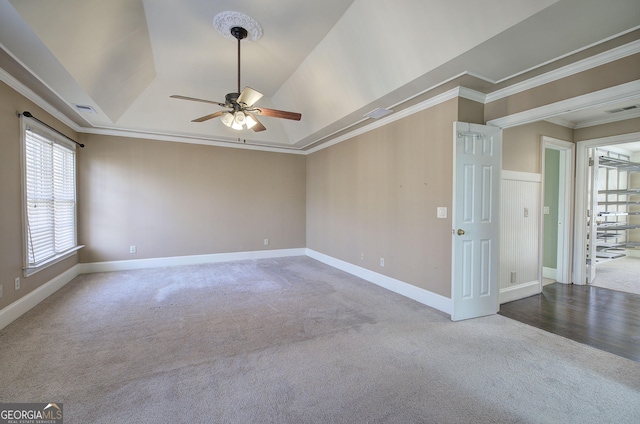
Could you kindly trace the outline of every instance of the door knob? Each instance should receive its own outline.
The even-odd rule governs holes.
[[[458,229],[457,232],[458,235],[460,236],[465,234],[465,231],[462,229]]]

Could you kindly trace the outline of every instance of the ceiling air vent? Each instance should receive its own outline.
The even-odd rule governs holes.
[[[364,116],[369,118],[378,119],[383,117],[393,112],[393,110],[382,108],[377,108],[372,111],[364,115]]]
[[[73,104],[77,111],[84,113],[89,113],[94,114],[97,112],[96,111],[92,106],[86,105],[77,104]]]
[[[640,105],[633,105],[629,106],[613,109],[605,111],[607,113],[613,114],[614,113],[618,113],[631,110],[636,109],[640,107]]]

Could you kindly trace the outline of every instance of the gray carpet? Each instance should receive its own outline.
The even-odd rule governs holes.
[[[0,332],[0,402],[63,402],[66,423],[546,423],[640,423],[640,364],[600,351],[497,315],[455,323],[443,314],[306,257],[299,257],[85,275],[81,276]]]
[[[597,264],[596,269],[596,277],[591,285],[613,290],[626,292],[640,295],[640,258],[631,257],[626,257],[607,261]]]

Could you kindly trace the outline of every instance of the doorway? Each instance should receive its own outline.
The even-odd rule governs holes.
[[[542,200],[540,242],[541,251],[539,257],[540,271],[542,286],[555,282],[566,284],[571,284],[571,270],[573,215],[573,193],[574,157],[575,147],[573,143],[544,136],[542,140],[542,150],[541,155],[543,174]]]
[[[576,204],[577,210],[590,211],[586,214],[576,213],[576,229],[584,229],[575,233],[576,258],[574,264],[576,283],[632,293],[640,294],[640,283],[637,279],[640,271],[640,133],[623,135],[579,142],[577,146],[577,183]],[[618,159],[624,162],[622,167],[617,164]]]

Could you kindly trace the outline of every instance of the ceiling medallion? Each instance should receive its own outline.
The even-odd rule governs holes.
[[[256,20],[249,16],[240,12],[232,11],[225,11],[217,14],[213,19],[213,24],[217,31],[227,38],[235,40],[235,39],[231,32],[231,28],[236,27],[240,27],[245,28],[248,34],[246,40],[257,40],[261,38],[263,34],[263,31],[261,26]]]

